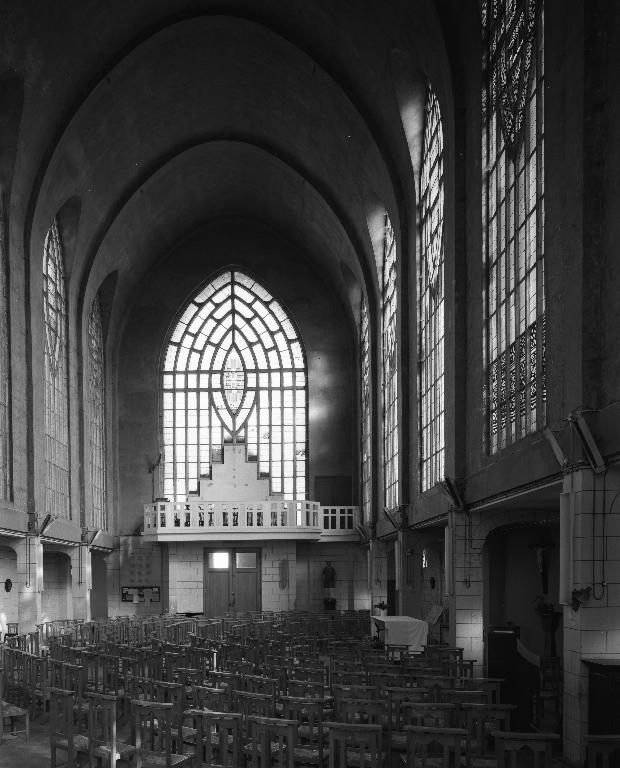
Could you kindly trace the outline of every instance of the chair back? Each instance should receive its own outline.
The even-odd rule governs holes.
[[[236,713],[209,711],[190,709],[185,712],[183,724],[196,732],[196,739],[195,744],[197,764],[201,768],[239,768],[239,745],[241,736],[241,715]]]
[[[59,762],[56,757],[57,750],[61,750],[67,753],[67,765],[74,765],[76,760],[76,753],[74,739],[74,714],[73,710],[74,694],[73,690],[65,690],[58,688],[50,687],[50,696],[49,712],[50,734],[51,764],[55,765]]]
[[[360,724],[335,722],[328,724],[329,732],[329,768],[346,768],[350,766],[363,766],[363,768],[380,768],[383,764],[383,758],[381,748],[381,737],[382,729],[380,724]]]
[[[408,768],[417,768],[421,765],[425,766],[430,764],[437,768],[451,768],[461,765],[461,755],[462,745],[465,741],[467,736],[467,730],[458,728],[442,728],[423,726],[404,726],[407,737],[406,764]]]
[[[174,705],[170,703],[138,700],[133,700],[131,704],[133,719],[133,728],[135,736],[136,758],[136,768],[142,768],[143,763],[150,753],[155,753],[159,755],[159,759],[163,758],[166,768],[170,768],[172,761],[172,742],[171,733]]]
[[[558,733],[530,733],[501,731],[496,731],[492,734],[495,740],[498,768],[515,768],[527,765],[537,768],[550,768],[552,761],[553,744],[561,739]]]
[[[297,721],[285,719],[266,717],[249,717],[248,722],[248,732],[250,736],[250,742],[246,749],[253,768],[295,768],[294,762],[295,758],[294,751],[297,741]]]

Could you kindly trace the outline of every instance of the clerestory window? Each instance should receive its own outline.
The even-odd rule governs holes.
[[[107,531],[108,526],[106,504],[106,462],[105,439],[105,372],[104,343],[100,302],[98,294],[93,301],[88,322],[88,392],[89,436],[89,455],[91,518],[91,526]]]
[[[483,7],[484,60],[482,165],[483,169],[483,254],[486,277],[485,308],[485,388],[484,397],[487,413],[486,435],[488,452],[494,453],[545,424],[546,397],[545,364],[544,228],[544,119],[543,0],[484,0]]]
[[[418,264],[418,292],[419,440],[419,469],[420,491],[426,491],[443,478],[445,457],[444,424],[444,223],[443,138],[439,104],[434,92],[429,87],[426,102],[420,187],[420,256]]]
[[[386,212],[384,226],[384,239],[382,281],[383,400],[383,458],[384,480],[384,507],[390,510],[396,508],[399,503],[399,483],[398,460],[399,449],[398,430],[398,383],[397,300],[397,267],[395,235],[389,218]]]
[[[242,272],[231,269],[222,273],[197,294],[184,310],[166,345],[162,369],[164,471],[163,493],[172,500],[184,500],[189,493],[198,491],[199,477],[211,477],[213,464],[222,461],[224,444],[245,444],[247,462],[256,462],[258,477],[269,478],[271,494],[282,494],[285,499],[306,499],[307,455],[307,380],[305,354],[299,335],[288,312],[260,283]]]
[[[69,421],[67,339],[67,316],[63,252],[57,223],[55,219],[45,238],[43,262],[43,299],[45,338],[44,370],[45,396],[45,512],[54,516],[70,518]]]
[[[360,312],[360,356],[361,406],[361,432],[362,484],[362,512],[363,520],[367,522],[371,520],[371,460],[372,456],[371,445],[371,390],[369,320],[368,305],[365,296],[363,297]]]

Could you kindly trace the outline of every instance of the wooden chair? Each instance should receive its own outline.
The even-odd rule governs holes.
[[[295,754],[295,763],[299,765],[323,767],[329,756],[328,750],[326,746],[328,735],[327,729],[324,723],[324,699],[288,697],[282,697],[284,719],[297,721],[297,745],[294,750]]]
[[[88,711],[88,752],[89,766],[93,767],[97,764],[102,768],[116,768],[117,760],[130,761],[135,753],[136,748],[117,739],[117,708],[120,701],[116,696],[93,692],[87,692],[86,696],[89,702]]]
[[[66,753],[67,759],[62,763],[71,766],[76,765],[78,753],[88,754],[88,736],[79,733],[74,722],[74,694],[73,690],[66,690],[50,687],[50,767],[55,768],[58,762],[58,752]]]
[[[407,734],[406,764],[407,768],[426,768],[431,765],[435,768],[451,768],[461,765],[461,750],[467,736],[467,730],[458,728],[440,728],[424,726],[404,726]]]
[[[559,734],[551,733],[529,733],[496,731],[492,734],[495,740],[498,768],[516,768],[526,765],[538,768],[551,768],[553,744],[560,739]]]
[[[6,631],[4,635],[4,642],[6,642],[8,638],[16,636],[19,634],[18,628],[19,626],[18,622],[7,622],[6,627]]]
[[[403,754],[407,751],[408,737],[405,726],[422,726],[440,728],[450,728],[455,726],[457,713],[455,705],[443,703],[406,701],[399,701],[388,721],[388,743],[391,751]]]
[[[460,713],[468,733],[466,746],[467,750],[467,768],[493,768],[497,763],[494,738],[493,733],[497,731],[510,731],[511,712],[516,709],[516,705],[500,705],[471,703],[460,705]]]
[[[192,756],[172,752],[172,721],[174,717],[174,703],[134,700],[131,704],[135,737],[136,768],[179,768],[183,766],[191,766]]]
[[[620,735],[586,735],[587,756],[586,763],[587,768],[610,768],[620,763]],[[611,761],[615,756],[615,762]]]
[[[194,708],[201,710],[210,710],[222,712],[231,712],[231,692],[226,688],[213,688],[206,686],[196,686],[193,686],[193,694]]]
[[[242,715],[243,735],[247,737],[249,726],[249,718],[254,717],[273,718],[276,714],[274,706],[274,700],[272,696],[268,694],[251,693],[244,691],[235,691],[233,695],[233,707],[234,711]]]
[[[297,721],[285,719],[266,717],[249,717],[248,722],[248,733],[250,740],[243,750],[247,760],[247,765],[253,768],[295,768],[295,748],[297,744]]]
[[[190,709],[185,712],[183,718],[183,728],[196,734],[193,744],[194,760],[194,768],[238,768],[241,731],[241,715],[236,713],[209,711]]]
[[[381,768],[384,764],[384,759],[381,748],[382,729],[380,724],[364,724],[342,723],[335,722],[328,725],[329,731],[329,768]]]
[[[4,728],[4,721],[9,719],[10,725],[10,731],[12,735],[23,734],[26,741],[29,739],[29,721],[30,715],[28,710],[19,707],[4,700],[4,689],[5,681],[4,670],[0,667],[0,744],[2,740]],[[16,724],[16,720],[23,720],[23,728],[17,729]]]

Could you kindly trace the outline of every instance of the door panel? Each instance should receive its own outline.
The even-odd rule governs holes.
[[[261,561],[260,550],[252,549],[206,549],[204,556],[204,616],[218,616],[239,611],[251,611],[260,610],[261,600]]]

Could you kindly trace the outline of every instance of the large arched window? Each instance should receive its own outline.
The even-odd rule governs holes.
[[[360,312],[360,361],[361,401],[361,444],[362,466],[362,513],[364,522],[369,522],[371,518],[371,459],[372,455],[371,448],[371,391],[369,323],[368,305],[365,297],[362,297]]]
[[[483,144],[482,148],[484,259],[486,272],[485,363],[485,400],[488,418],[486,432],[488,451],[494,453],[544,425],[546,404],[545,365],[544,221],[543,0],[484,0],[483,5],[483,31],[485,43],[483,100]]]
[[[9,441],[10,433],[9,408],[9,351],[8,328],[8,309],[7,264],[7,243],[5,201],[1,187],[0,190],[0,499],[7,501],[10,497],[11,482],[10,475],[10,445]]]
[[[89,455],[91,514],[91,525],[107,531],[106,490],[105,416],[105,376],[104,343],[100,302],[98,294],[93,301],[88,323],[88,404],[89,426]]]
[[[384,505],[388,510],[396,508],[399,503],[399,492],[398,455],[399,451],[398,430],[398,390],[397,367],[398,352],[397,331],[397,276],[396,247],[394,233],[389,217],[385,214],[382,280],[382,318],[383,356],[383,457],[384,479]]]
[[[418,269],[419,286],[418,319],[419,362],[419,464],[420,490],[424,492],[444,477],[444,249],[443,228],[444,224],[443,139],[440,110],[437,98],[429,86],[426,103],[420,187],[421,248]]]
[[[257,476],[270,479],[271,494],[282,494],[287,499],[304,499],[306,494],[307,415],[305,354],[297,332],[287,312],[260,283],[238,270],[227,270],[209,283],[187,306],[171,335],[165,351],[162,374],[163,404],[164,494],[173,500],[182,500],[191,492],[197,491],[200,476],[211,477],[212,463],[222,461],[224,443],[245,443],[247,460],[257,463]]]
[[[47,514],[70,518],[69,432],[68,385],[67,340],[67,318],[63,253],[57,223],[55,219],[45,238],[43,264],[43,296],[45,339],[45,508]]]

